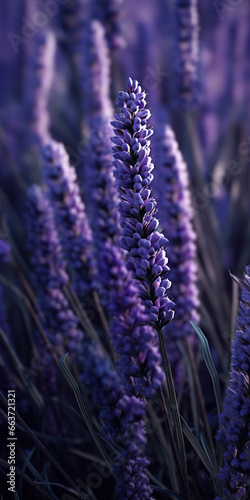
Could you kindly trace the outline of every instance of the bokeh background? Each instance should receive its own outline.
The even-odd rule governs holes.
[[[87,192],[88,164],[96,147],[95,130],[89,130],[88,116],[95,84],[100,95],[108,96],[115,111],[117,91],[126,90],[128,77],[138,80],[147,94],[147,100],[151,113],[150,123],[156,135],[163,125],[171,125],[188,170],[194,230],[196,234],[200,325],[207,338],[219,378],[221,391],[224,396],[229,374],[231,343],[234,334],[238,303],[238,285],[231,275],[243,278],[245,266],[250,263],[250,171],[250,3],[246,0],[155,1],[89,0],[1,0],[0,11],[0,224],[1,240],[11,245],[11,265],[1,261],[1,304],[4,308],[0,321],[10,350],[1,339],[0,368],[3,394],[12,383],[18,394],[17,409],[29,427],[73,479],[86,476],[95,470],[93,460],[96,450],[83,423],[75,416],[74,399],[59,371],[60,390],[46,416],[27,396],[27,383],[32,393],[37,380],[34,370],[34,320],[27,302],[35,307],[36,291],[31,273],[31,261],[25,217],[27,190],[33,183],[44,186],[41,150],[51,139],[63,144],[75,169],[81,196],[86,205],[87,214],[91,201]],[[77,498],[67,480],[60,473],[19,421],[17,498]],[[155,485],[154,498],[176,498],[167,493],[171,486],[164,460],[159,459],[160,452],[151,435],[148,446],[152,466],[149,473]],[[197,356],[201,385],[206,388],[204,402],[214,442],[218,423],[214,392],[206,365],[199,350]],[[214,499],[212,486],[199,461],[195,463],[201,473],[198,481],[191,465],[193,452],[187,444],[190,482],[195,489],[193,499]],[[88,498],[116,498],[112,478],[108,475]],[[105,48],[100,35],[97,63],[91,51],[90,28],[95,19],[103,28]],[[152,154],[155,165],[153,195],[157,200],[162,180],[157,169],[158,142],[152,138]],[[101,328],[95,306],[85,298],[84,307],[98,333]],[[190,394],[184,392],[186,417],[192,427]],[[6,487],[5,448],[1,464],[3,495]],[[98,431],[100,424],[86,392],[86,400]],[[2,405],[1,430],[6,435],[6,411]],[[55,412],[58,422],[53,421],[53,412],[61,396],[64,406]],[[32,486],[35,481],[46,484],[40,491]],[[54,439],[48,436],[52,420]],[[79,379],[83,394],[85,382]],[[110,77],[105,78],[105,71],[110,71]],[[107,57],[109,70],[104,69]],[[43,395],[40,385],[37,391]]]

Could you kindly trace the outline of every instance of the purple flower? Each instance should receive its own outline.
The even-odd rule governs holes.
[[[121,451],[115,462],[114,470],[118,478],[118,487],[120,492],[125,487],[123,499],[128,498],[127,487],[131,487],[133,492],[138,494],[138,498],[151,498],[147,477],[143,470],[148,464],[148,460],[142,457],[140,446],[145,443],[145,435],[143,419],[146,403],[126,395],[118,374],[111,367],[109,362],[105,357],[100,347],[78,329],[78,320],[75,316],[60,288],[68,281],[57,234],[54,225],[52,209],[38,186],[32,186],[28,191],[28,198],[26,220],[27,218],[28,249],[33,253],[31,258],[36,285],[39,286],[39,305],[44,315],[44,325],[52,343],[56,343],[60,354],[67,349],[74,350],[72,345],[77,345],[79,356],[81,346],[82,359],[81,372],[84,383],[90,390],[92,401],[101,410],[100,417],[104,423],[104,432],[106,437],[121,447]],[[56,374],[51,365],[46,367],[46,374],[51,389],[56,385]],[[129,466],[134,461],[135,465],[134,470],[129,472]],[[147,496],[140,496],[140,485]],[[66,342],[66,334],[70,336]],[[132,488],[132,480],[136,481]]]
[[[113,245],[106,243],[103,249],[99,269],[103,286],[108,283],[109,287],[109,292],[107,308],[111,320],[110,327],[110,333],[114,347],[119,356],[116,365],[129,393],[137,396],[141,398],[147,397],[151,397],[164,380],[164,376],[161,367],[161,359],[157,345],[154,345],[154,332],[151,326],[147,324],[147,312],[138,294],[138,289],[134,280],[131,272],[127,270],[121,250]]]
[[[148,319],[159,330],[165,327],[173,318],[173,312],[171,308],[173,304],[166,295],[171,283],[166,277],[169,270],[165,248],[168,241],[157,229],[159,222],[154,216],[156,212],[156,200],[152,198],[150,186],[153,178],[152,171],[154,167],[150,155],[150,137],[153,132],[147,124],[151,112],[146,109],[146,95],[136,80],[128,79],[128,92],[118,92],[117,104],[121,109],[121,113],[115,115],[115,119],[112,123],[116,137],[111,138],[115,145],[113,149],[114,153],[115,176],[120,197],[119,211],[120,209],[122,231],[121,246],[128,252],[129,256],[127,267],[132,271],[138,282],[140,294],[148,309]]]
[[[94,116],[102,114],[107,117],[111,116],[112,112],[112,106],[109,95],[110,93],[110,60],[108,48],[105,37],[105,32],[101,23],[94,19],[90,24],[86,24],[78,43],[77,58],[83,102],[83,115]]]
[[[218,476],[222,484],[223,489],[222,500],[230,499],[234,498],[240,500],[246,494],[250,471],[250,266],[246,266],[245,282],[241,284],[241,299],[239,307],[237,322],[237,327],[235,338],[232,343],[232,354],[230,370],[230,377],[225,400],[223,406],[223,412],[219,417],[220,428],[218,432],[217,439],[222,443],[224,450],[224,462],[223,466],[220,470]]]
[[[112,152],[112,146],[110,138],[112,130],[110,123],[112,112],[112,104],[110,98],[110,60],[103,26],[97,21],[93,21],[88,28],[86,46],[83,59],[84,59],[82,82],[84,86],[84,92],[88,97],[86,101],[86,112],[85,116],[86,132],[91,149],[84,165],[84,193],[98,256],[104,241],[109,240],[115,243],[120,231],[119,220],[117,208],[118,198],[113,175]]]
[[[198,69],[199,53],[199,42],[198,38],[199,34],[199,21],[197,4],[197,0],[176,0],[176,12],[177,34],[176,46],[177,54],[175,67],[178,79],[177,84],[177,92],[178,90],[177,102],[184,107],[189,107],[196,102],[197,98],[198,77],[197,73]]]
[[[32,266],[34,282],[38,290],[39,298],[39,305],[44,317],[44,327],[52,344],[58,346],[59,353],[63,353],[67,349],[74,351],[79,344],[82,338],[82,333],[78,328],[78,320],[70,308],[67,300],[62,291],[63,287],[70,281],[66,272],[66,265],[63,259],[62,252],[54,222],[52,209],[48,201],[45,197],[39,186],[33,185],[28,189],[27,194],[26,226],[27,234],[27,247],[30,252],[30,261]]]
[[[119,213],[117,208],[119,202],[113,174],[112,150],[110,138],[112,131],[109,121],[105,117],[101,116],[91,121],[92,127],[90,134],[95,137],[94,146],[85,168],[85,192],[87,192],[87,204],[88,212],[94,239],[96,252],[99,254],[105,241],[112,242],[114,245],[118,241],[120,234]]]
[[[169,351],[173,350],[172,354],[177,360],[179,355],[175,345],[175,340],[187,337],[194,342],[194,331],[189,321],[198,323],[199,319],[198,311],[199,305],[199,297],[197,285],[197,276],[198,272],[196,260],[196,235],[192,226],[193,213],[189,188],[189,181],[187,167],[180,151],[173,132],[170,126],[163,126],[159,128],[155,143],[155,152],[158,168],[158,185],[159,195],[158,202],[159,216],[162,227],[169,240],[168,253],[170,270],[169,277],[172,283],[171,292],[173,300],[176,305],[175,319],[169,324],[167,335],[172,347],[169,344]]]
[[[122,388],[118,374],[110,368],[109,362],[105,358],[99,347],[91,343],[84,344],[84,369],[82,377],[84,382],[90,390],[90,394],[93,401],[102,409],[100,417],[104,425],[103,431],[106,438],[114,444],[118,445],[121,449],[115,457],[113,470],[118,479],[116,489],[120,500],[126,500],[132,498],[144,500],[152,499],[152,494],[149,484],[148,478],[144,471],[145,467],[149,464],[148,460],[142,455],[141,446],[145,444],[145,432],[143,419],[146,403],[133,396],[128,396]]]
[[[94,15],[102,22],[105,27],[110,48],[113,49],[120,49],[125,47],[125,40],[122,32],[121,13],[122,9],[124,5],[124,0],[98,0],[95,2],[95,6]]]
[[[34,40],[33,51],[30,56],[30,60],[26,72],[26,86],[24,92],[23,101],[25,128],[25,139],[28,131],[28,140],[39,144],[48,141],[50,134],[49,132],[50,120],[48,108],[48,100],[54,72],[55,38],[51,32],[42,32],[36,36]]]
[[[111,173],[112,165],[108,143],[105,148],[103,137],[100,137],[100,145],[91,156],[92,160],[87,188],[93,195],[91,204],[92,208],[92,223],[98,272],[95,277],[96,281],[95,285],[99,291],[101,299],[110,320],[110,331],[113,344],[116,351],[120,356],[117,367],[130,392],[142,396],[151,396],[155,389],[160,386],[163,380],[163,374],[160,367],[160,358],[157,347],[153,346],[154,335],[151,327],[145,325],[147,318],[131,273],[126,269],[123,251],[117,247],[120,231],[118,227],[119,220],[117,208],[118,204],[117,191],[115,187],[115,180]]]
[[[154,336],[151,328],[145,325],[147,319],[131,274],[126,271],[122,250],[116,247],[120,233],[118,210],[118,197],[113,174],[112,153],[110,138],[112,129],[109,123],[109,117],[111,105],[109,98],[109,62],[108,57],[101,58],[101,46],[105,47],[104,31],[97,21],[91,25],[91,32],[89,52],[94,54],[95,73],[90,63],[87,82],[90,88],[99,91],[92,96],[92,103],[98,102],[98,106],[90,108],[86,116],[86,120],[94,146],[86,166],[86,187],[89,213],[92,224],[96,255],[97,270],[95,287],[99,289],[103,306],[105,301],[106,311],[111,322],[110,327],[111,338],[115,349],[119,356],[117,366],[129,392],[141,397],[150,396],[163,381],[163,374],[160,367],[160,357],[157,349],[152,342]]]
[[[92,242],[92,233],[90,229],[83,201],[81,200],[79,187],[76,181],[76,174],[74,168],[70,166],[68,156],[63,145],[51,140],[42,150],[43,158],[43,170],[48,190],[49,195],[55,214],[56,223],[61,234],[62,242],[71,272],[74,286],[77,294],[82,297],[91,290],[91,285],[94,269]]]
[[[114,347],[119,356],[117,367],[129,393],[140,397],[151,396],[155,390],[160,386],[164,378],[160,365],[160,358],[157,348],[153,344],[154,335],[151,327],[146,325],[147,320],[144,307],[138,296],[138,291],[134,283],[131,273],[126,270],[123,252],[117,246],[120,231],[118,205],[118,197],[113,173],[112,152],[110,139],[112,128],[110,124],[108,115],[111,104],[109,100],[109,86],[105,87],[105,82],[109,77],[109,62],[107,58],[102,60],[100,56],[100,38],[102,34],[102,43],[105,47],[104,33],[98,23],[93,23],[92,39],[93,53],[99,56],[95,59],[95,74],[92,74],[90,65],[89,79],[91,84],[90,88],[101,89],[101,82],[95,86],[96,79],[95,75],[105,74],[104,88],[98,94],[99,106],[90,110],[86,116],[86,120],[94,146],[86,166],[86,188],[88,203],[88,207],[95,245],[97,269],[95,285],[99,292],[104,306],[103,296],[110,323],[110,332]],[[103,71],[106,63],[107,72]],[[99,38],[93,35],[99,33]],[[105,102],[109,103],[109,106],[105,106]]]

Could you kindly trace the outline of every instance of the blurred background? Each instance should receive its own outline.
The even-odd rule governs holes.
[[[197,260],[199,272],[200,314],[200,325],[208,339],[224,393],[230,359],[230,345],[235,326],[238,301],[237,283],[232,280],[230,273],[242,279],[245,266],[250,263],[250,49],[250,3],[246,0],[170,0],[111,0],[11,0],[1,0],[0,11],[0,225],[1,239],[10,244],[14,263],[11,268],[2,261],[0,269],[6,316],[12,344],[24,366],[31,368],[31,357],[33,324],[21,298],[13,292],[16,287],[24,293],[28,282],[31,288],[29,255],[27,251],[27,233],[25,229],[25,205],[27,188],[34,183],[43,185],[40,148],[52,138],[63,144],[76,171],[82,199],[87,202],[87,194],[84,190],[88,161],[95,148],[95,134],[89,134],[86,118],[92,91],[88,68],[96,63],[90,49],[89,30],[93,20],[100,22],[104,28],[108,54],[101,42],[96,74],[101,89],[108,94],[114,108],[118,91],[126,89],[128,77],[138,80],[145,91],[152,115],[150,122],[156,133],[161,125],[170,123],[189,171],[191,201],[197,241]],[[207,384],[206,406],[214,433],[216,428],[216,413],[211,382],[201,361],[201,371]],[[157,199],[160,180],[157,176],[157,164],[155,161],[155,179],[152,193]],[[105,80],[105,61],[109,57],[111,79]],[[20,413],[25,415],[26,400],[24,395],[21,399]],[[153,143],[153,162],[157,157],[157,142]],[[6,373],[5,362],[2,355],[1,370]],[[52,498],[63,498],[57,491]],[[97,498],[108,498],[99,492]]]

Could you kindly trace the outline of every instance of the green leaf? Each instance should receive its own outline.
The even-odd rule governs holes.
[[[202,447],[194,435],[184,418],[181,416],[182,429],[186,437],[189,441],[190,443],[193,447],[203,464],[206,468],[208,472],[212,475],[214,474],[214,471]]]
[[[219,380],[218,374],[214,365],[209,346],[207,339],[201,329],[195,324],[191,321],[190,322],[197,334],[201,342],[202,351],[203,355],[206,365],[211,377],[216,401],[218,415],[223,412],[222,411],[222,401],[220,389]]]
[[[211,456],[209,448],[205,437],[203,433],[201,431],[200,436],[201,442],[208,459],[210,463],[212,468],[213,468],[213,465]],[[221,490],[220,492],[221,486],[221,485],[217,479],[215,471],[211,477],[213,484],[214,490],[216,491],[217,495],[221,496],[222,492]]]

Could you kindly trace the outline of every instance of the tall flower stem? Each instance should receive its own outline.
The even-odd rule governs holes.
[[[132,272],[137,281],[140,295],[146,306],[147,310],[148,321],[158,334],[167,382],[168,406],[175,425],[178,453],[185,485],[185,491],[188,492],[188,485],[184,441],[172,376],[163,334],[167,334],[167,325],[173,318],[173,312],[170,308],[174,305],[167,296],[167,291],[172,283],[165,278],[169,270],[167,265],[168,261],[165,250],[167,242],[163,235],[156,230],[159,223],[154,216],[156,209],[156,201],[152,198],[150,186],[153,179],[152,171],[154,167],[150,155],[150,137],[153,132],[147,123],[151,113],[146,108],[146,95],[137,81],[129,78],[127,92],[118,92],[117,106],[121,108],[121,112],[115,115],[115,119],[112,123],[116,137],[112,138],[113,144],[115,173],[120,200],[119,209],[121,216],[122,235],[121,242],[122,248],[128,252],[128,261],[127,266]]]
[[[195,364],[194,355],[192,349],[192,347],[188,338],[185,339],[185,344],[188,355],[190,362],[196,387],[198,398],[197,398],[200,406],[200,410],[201,410],[208,439],[211,453],[212,455],[214,464],[216,465],[216,458],[215,451],[208,419],[201,387],[198,375]]]
[[[42,148],[43,162],[43,170],[48,190],[48,196],[51,202],[55,216],[56,223],[58,227],[63,249],[72,275],[72,281],[74,289],[80,299],[84,298],[92,291],[92,282],[95,266],[93,256],[93,243],[92,232],[90,228],[84,204],[81,198],[75,170],[70,164],[68,155],[63,145],[54,141],[51,141]]]
[[[166,376],[166,380],[168,400],[168,405],[172,411],[174,424],[177,437],[178,449],[178,455],[180,462],[182,474],[185,484],[185,488],[187,492],[186,498],[189,499],[189,492],[188,483],[187,468],[185,454],[185,449],[184,440],[178,406],[171,369],[167,353],[167,351],[163,334],[162,329],[159,329],[158,332],[162,356],[164,369]]]
[[[180,106],[185,109],[192,106],[197,102],[198,95],[198,71],[199,49],[199,42],[198,38],[199,34],[199,22],[197,0],[187,0],[183,2],[182,0],[176,0],[176,39],[176,62],[177,60],[176,69],[178,77],[178,82],[176,86],[178,90],[178,94],[177,99]]]

